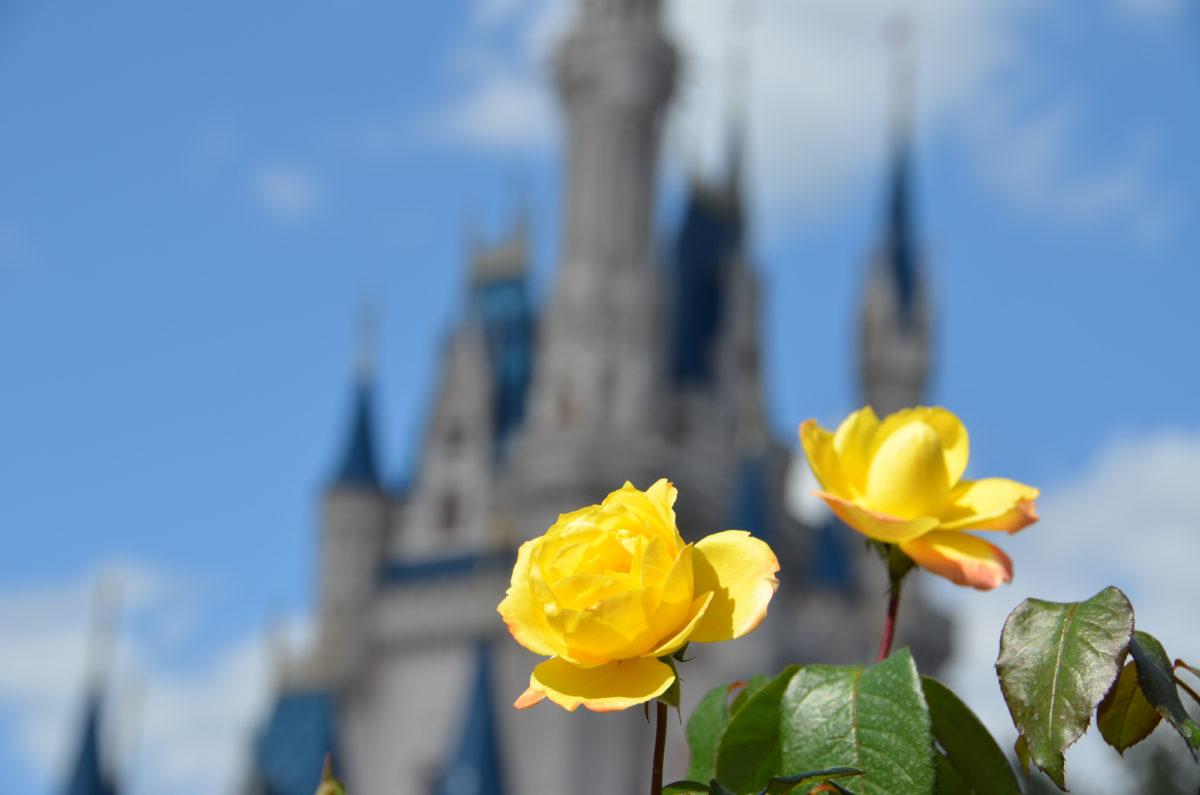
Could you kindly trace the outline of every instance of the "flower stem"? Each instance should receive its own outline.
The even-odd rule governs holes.
[[[651,795],[662,795],[663,785],[663,766],[666,736],[667,712],[667,705],[661,701],[656,701],[655,737],[650,789]]]
[[[901,582],[897,580],[893,582],[890,589],[883,633],[877,657],[876,662],[884,661],[890,654],[894,639],[896,626],[896,620],[901,592]]]

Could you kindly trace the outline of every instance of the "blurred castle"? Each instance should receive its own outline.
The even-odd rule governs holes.
[[[733,526],[769,540],[782,561],[781,588],[762,627],[742,642],[697,648],[685,672],[685,711],[712,685],[800,660],[855,661],[870,659],[881,623],[882,569],[850,534],[827,519],[805,527],[785,501],[794,442],[773,439],[766,420],[760,338],[760,283],[752,263],[742,180],[742,130],[733,119],[724,174],[716,179],[693,178],[668,262],[659,262],[654,219],[658,146],[679,70],[677,51],[662,30],[660,0],[585,0],[555,59],[555,76],[566,120],[565,213],[556,289],[548,306],[538,312],[529,294],[526,229],[519,222],[506,239],[473,251],[462,319],[449,333],[417,471],[403,491],[390,490],[377,464],[371,369],[359,368],[346,447],[323,499],[316,649],[280,670],[275,705],[255,743],[247,791],[256,795],[311,795],[324,754],[331,751],[353,795],[454,795],[640,792],[649,765],[649,729],[639,712],[569,715],[547,704],[524,713],[511,709],[536,660],[509,638],[494,609],[506,588],[516,545],[548,528],[558,513],[598,501],[628,479],[643,487],[666,474],[680,487],[679,523],[686,538]],[[930,363],[930,314],[910,217],[908,135],[902,112],[894,135],[884,223],[868,270],[861,320],[861,396],[882,413],[922,402]],[[912,587],[901,626],[925,670],[934,669],[949,653],[949,624]],[[80,757],[86,779],[95,765],[94,716],[89,718]]]

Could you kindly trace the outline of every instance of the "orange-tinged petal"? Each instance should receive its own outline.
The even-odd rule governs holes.
[[[988,478],[975,481],[963,481],[951,494],[948,508],[943,512],[941,530],[963,530],[970,529],[1004,531],[1014,533],[1038,520],[1036,501],[1040,493],[1038,489],[1018,482],[1002,478]]]
[[[615,661],[593,668],[583,669],[557,658],[545,661],[536,666],[530,678],[530,690],[540,693],[568,711],[573,711],[581,705],[593,711],[599,712],[621,710],[653,699],[665,692],[675,680],[675,675],[669,666],[652,657],[640,657],[631,659]],[[518,703],[527,698],[523,695]]]
[[[834,435],[817,424],[816,420],[810,419],[802,423],[799,430],[799,436],[811,470],[823,488],[829,492],[850,497],[852,493],[849,482],[845,476],[834,443]]]
[[[541,656],[553,656],[558,653],[554,640],[556,635],[549,626],[541,603],[536,599],[529,581],[532,554],[541,541],[541,537],[523,543],[519,549],[517,560],[512,573],[511,584],[504,598],[497,608],[512,635],[522,646]]]
[[[662,657],[672,654],[689,641],[697,626],[704,616],[706,611],[714,597],[714,593],[710,591],[696,598],[692,603],[688,619],[680,629],[672,636],[663,641],[658,647],[642,656],[653,657]]]
[[[874,436],[872,455],[887,439],[894,431],[913,422],[923,422],[932,428],[940,438],[950,485],[958,482],[966,468],[969,456],[969,438],[965,427],[956,415],[942,407],[925,407],[921,406],[898,411],[889,415],[883,420]]]
[[[829,506],[838,518],[855,530],[872,539],[886,543],[899,543],[920,537],[937,527],[939,523],[937,518],[930,516],[923,516],[912,519],[904,519],[868,509],[829,493],[823,492],[816,492]]]
[[[838,427],[833,438],[833,444],[837,454],[843,474],[848,484],[857,495],[865,494],[867,471],[869,467],[872,441],[880,422],[872,407],[867,406],[849,415]]]
[[[545,697],[544,693],[535,689],[531,686],[526,689],[522,694],[514,703],[515,709],[527,709],[541,702]]]
[[[1012,580],[1012,563],[1003,551],[986,541],[973,535],[954,531],[936,531],[899,545],[901,550],[923,568],[947,578],[960,585],[966,585],[981,590],[989,590]]]
[[[727,530],[707,536],[695,544],[693,557],[694,587],[696,593],[713,592],[714,598],[689,639],[708,643],[741,637],[756,628],[766,615],[768,605],[779,584],[775,576],[780,567],[775,555],[767,544],[742,530]]]

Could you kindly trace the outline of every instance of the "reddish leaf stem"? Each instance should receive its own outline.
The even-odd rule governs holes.
[[[655,737],[650,790],[651,795],[662,795],[663,785],[663,766],[665,747],[667,715],[667,705],[661,701],[656,701]]]
[[[1177,676],[1174,676],[1174,680],[1177,686],[1182,689],[1198,704],[1200,704],[1200,695]]]
[[[894,582],[890,589],[888,604],[883,633],[877,657],[876,662],[884,661],[889,655],[893,644],[896,626],[896,621],[901,591],[900,582]]]

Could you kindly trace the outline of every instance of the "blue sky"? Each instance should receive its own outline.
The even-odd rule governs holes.
[[[390,473],[401,477],[413,453],[443,331],[458,308],[466,218],[498,233],[522,200],[533,209],[538,294],[546,294],[556,251],[558,135],[541,68],[564,11],[550,0],[393,3],[376,0],[53,3],[12,0],[0,6],[0,385],[0,620],[35,605],[62,619],[61,648],[82,655],[79,608],[98,566],[136,572],[146,587],[131,605],[128,678],[183,691],[214,685],[271,621],[303,615],[312,583],[315,500],[338,447],[347,408],[355,306],[367,295],[381,308],[382,441]],[[961,413],[971,428],[975,474],[1003,473],[1070,494],[1085,493],[1090,475],[1176,451],[1181,462],[1200,462],[1196,298],[1199,288],[1200,10],[1183,2],[903,4],[872,0],[855,7],[762,0],[750,37],[751,180],[757,258],[767,284],[766,324],[772,420],[783,436],[809,415],[830,423],[854,406],[853,319],[864,263],[879,222],[887,73],[879,29],[899,9],[913,17],[918,67],[918,216],[935,291],[939,333],[934,398]],[[672,8],[672,23],[689,50],[677,113],[665,137],[661,231],[670,235],[686,170],[713,167],[721,112],[726,11],[712,0]],[[43,698],[13,661],[0,667],[0,756],[10,787],[42,791],[68,743],[70,696],[82,666],[62,664]],[[187,761],[138,776],[145,792],[186,792]],[[1185,503],[1162,526],[1200,527],[1196,504]]]

